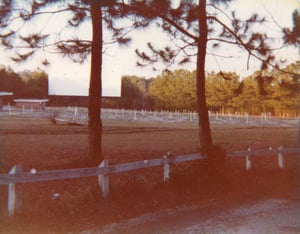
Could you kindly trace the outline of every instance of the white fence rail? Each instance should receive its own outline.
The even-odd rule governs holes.
[[[98,182],[101,189],[102,193],[105,198],[109,195],[109,175],[125,172],[141,169],[161,166],[163,169],[163,180],[166,181],[170,179],[170,165],[190,161],[205,159],[206,156],[198,153],[186,155],[177,155],[175,156],[168,152],[166,155],[161,158],[157,158],[113,165],[109,165],[108,160],[104,160],[98,167],[73,169],[42,171],[38,172],[35,170],[30,170],[32,171],[23,173],[21,166],[14,166],[8,174],[0,174],[0,185],[8,185],[8,212],[11,217],[21,208],[21,202],[20,193],[18,188],[18,184],[25,183],[29,183],[54,180],[59,180],[79,178],[85,177],[98,176]],[[245,157],[247,171],[252,168],[252,157],[256,156],[273,155],[277,155],[278,159],[278,167],[283,170],[285,166],[284,159],[284,155],[289,155],[294,154],[300,155],[300,148],[290,148],[284,149],[280,146],[278,149],[254,150],[249,149],[245,151],[235,151],[227,154],[228,157]]]
[[[45,181],[54,180],[72,179],[86,177],[102,175],[115,174],[134,170],[154,167],[161,166],[166,163],[179,163],[187,161],[202,159],[206,157],[200,154],[183,155],[179,155],[172,157],[169,153],[169,157],[167,155],[162,158],[158,158],[125,163],[113,165],[97,167],[87,168],[70,169],[58,170],[42,171],[38,172],[31,172],[8,174],[0,174],[0,185],[7,185],[13,183],[29,183]]]
[[[113,109],[101,109],[101,119],[118,120],[126,120],[144,122],[192,122],[197,123],[198,119],[198,116],[196,112],[184,111],[161,111],[139,110]],[[261,113],[261,115],[250,115],[246,112],[226,113],[209,112],[209,116],[211,124],[231,124],[254,125],[274,125],[295,126],[300,125],[300,119],[299,115],[290,116],[286,114],[281,116],[273,116],[269,113]],[[86,125],[88,121],[88,115],[87,108],[79,107],[47,107],[44,111],[29,109],[20,109],[9,106],[5,106],[1,112],[0,110],[0,115],[11,115],[32,116],[56,119],[62,122]]]

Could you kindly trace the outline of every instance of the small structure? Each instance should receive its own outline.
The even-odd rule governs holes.
[[[5,103],[5,97],[7,96],[11,96],[14,94],[11,92],[0,92],[0,110],[2,110],[2,108]]]
[[[15,107],[18,108],[28,109],[35,110],[45,110],[46,104],[47,101],[48,103],[48,99],[15,99],[14,102],[16,103]]]

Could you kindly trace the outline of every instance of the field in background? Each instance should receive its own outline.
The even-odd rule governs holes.
[[[157,111],[137,110],[115,109],[107,109],[103,108],[101,112],[101,118],[105,120],[120,120],[124,121],[147,122],[180,123],[185,122],[198,123],[198,117],[196,112],[182,111]],[[242,113],[219,113],[209,112],[209,115],[211,124],[234,124],[254,126],[261,126],[276,125],[291,126],[300,124],[300,117],[296,115],[294,117],[287,114],[283,114],[280,116],[272,116],[271,113],[261,113],[261,115],[250,115],[246,112]],[[56,118],[80,124],[87,124],[88,117],[87,108],[81,107],[49,107],[44,111],[36,111],[32,109],[28,109],[24,108],[22,109],[9,106],[5,106],[0,113],[0,116],[26,116]]]
[[[299,169],[299,160],[295,157],[288,157],[286,163],[288,168],[285,173],[278,171],[275,157],[267,157],[254,160],[255,172],[248,174],[244,172],[245,163],[243,158],[228,160],[228,178],[221,184],[216,184],[204,167],[197,179],[193,179],[192,184],[179,176],[177,182],[164,185],[162,181],[162,170],[158,168],[133,172],[111,177],[111,198],[107,201],[102,200],[96,178],[90,178],[21,185],[23,194],[22,214],[12,221],[5,216],[6,210],[7,188],[1,185],[0,212],[4,226],[0,227],[0,232],[12,231],[17,233],[39,231],[43,230],[58,231],[91,229],[100,225],[138,215],[147,211],[158,210],[183,205],[189,205],[214,199],[257,199],[264,196],[292,196],[294,187],[299,181],[295,175]],[[0,173],[7,173],[14,164],[21,164],[24,171],[28,171],[32,168],[43,170],[83,167],[89,166],[87,162],[87,125],[62,125],[54,124],[51,120],[54,116],[63,113],[70,113],[66,116],[79,116],[82,109],[64,108],[62,113],[59,108],[55,111],[39,112],[21,111],[17,114],[5,112],[0,118]],[[157,157],[162,157],[167,151],[171,151],[175,154],[186,154],[198,151],[197,121],[189,119],[189,113],[181,113],[177,117],[187,116],[186,120],[172,121],[169,113],[156,113],[156,119],[162,114],[168,117],[169,121],[153,121],[154,113],[148,113],[147,121],[140,121],[142,115],[146,116],[146,112],[136,113],[136,122],[134,112],[107,110],[106,115],[116,117],[104,118],[103,143],[104,156],[112,163],[125,162]],[[242,150],[250,146],[255,149],[284,146],[289,147],[296,147],[298,143],[298,119],[278,119],[257,117],[255,123],[253,118],[245,125],[246,117],[242,116],[238,122],[234,116],[212,116],[212,132],[214,141],[222,145],[227,151]],[[61,194],[58,200],[52,196],[56,193]],[[126,117],[131,113],[133,117]]]

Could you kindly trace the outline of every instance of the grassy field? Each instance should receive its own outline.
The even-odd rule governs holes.
[[[181,205],[189,205],[206,201],[211,198],[220,199],[258,199],[264,196],[297,196],[295,191],[299,184],[299,160],[295,157],[287,157],[286,161],[287,169],[281,172],[277,167],[276,158],[270,156],[254,160],[254,170],[249,173],[245,172],[244,158],[227,159],[225,174],[222,179],[213,177],[209,170],[203,165],[198,165],[196,172],[184,174],[182,172],[192,165],[184,165],[175,171],[179,171],[170,182],[166,184],[162,183],[162,168],[149,169],[111,176],[110,181],[111,195],[108,200],[103,200],[97,183],[97,178],[90,178],[29,184],[21,184],[22,194],[22,212],[13,219],[6,217],[7,187],[0,186],[0,212],[1,216],[0,233],[20,233],[37,232],[41,233],[73,231],[77,232],[138,215],[150,211],[164,209]],[[0,118],[0,173],[7,173],[14,164],[22,164],[24,172],[33,168],[44,170],[59,169],[81,167],[88,167],[87,152],[87,126],[55,125],[48,119],[6,116]],[[175,154],[185,154],[197,152],[198,148],[197,127],[194,123],[187,122],[179,123],[165,123],[104,120],[103,151],[105,156],[111,164],[151,158],[162,157],[167,151],[171,151]],[[254,149],[259,149],[271,147],[276,148],[282,145],[286,147],[296,147],[298,142],[298,126],[264,126],[220,125],[212,125],[212,133],[215,143],[219,143],[228,151],[243,150],[250,146]],[[60,194],[59,199],[53,199],[54,192]]]

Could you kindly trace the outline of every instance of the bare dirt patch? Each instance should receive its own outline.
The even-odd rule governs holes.
[[[232,158],[227,160],[226,165],[219,177],[215,177],[204,165],[199,165],[198,169],[192,173],[185,173],[187,168],[194,167],[189,164],[177,166],[172,180],[166,184],[162,182],[162,172],[161,168],[150,169],[111,176],[110,180],[111,194],[109,200],[104,200],[101,195],[96,178],[90,178],[29,184],[22,184],[22,212],[13,219],[8,218],[6,214],[7,187],[0,186],[0,212],[1,216],[0,233],[53,233],[78,232],[86,230],[97,230],[103,226],[112,223],[116,223],[148,213],[164,210],[173,209],[179,206],[196,207],[202,204],[209,204],[212,200],[216,205],[215,210],[219,211],[268,198],[285,199],[290,200],[299,199],[299,158],[292,156],[286,158],[286,168],[283,172],[277,168],[277,159],[273,156],[255,159],[253,172],[245,173],[245,162],[243,158]],[[21,164],[24,171],[28,171],[32,168],[39,170],[47,170],[90,166],[86,157],[87,149],[87,126],[55,125],[48,119],[17,117],[0,117],[0,173],[7,173],[14,164]],[[107,121],[104,124],[103,140],[104,154],[112,163],[124,162],[157,157],[162,157],[167,151],[171,151],[175,154],[195,153],[198,149],[197,126],[192,123],[137,123],[130,121]],[[249,144],[253,149],[284,146],[293,148],[297,145],[298,129],[291,126],[276,126],[254,127],[235,125],[212,125],[212,133],[216,143],[220,144],[229,151],[246,149]],[[52,197],[55,193],[61,194],[57,200]]]

